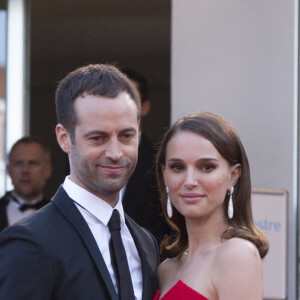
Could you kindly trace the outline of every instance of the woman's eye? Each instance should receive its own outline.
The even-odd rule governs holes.
[[[168,167],[172,170],[175,171],[180,171],[184,169],[184,167],[180,164],[172,164]]]
[[[202,166],[201,169],[201,170],[205,172],[209,172],[213,171],[216,167],[215,165],[210,164],[206,164]]]

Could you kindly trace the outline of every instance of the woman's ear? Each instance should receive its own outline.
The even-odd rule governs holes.
[[[58,143],[63,151],[66,153],[70,153],[70,146],[71,142],[69,133],[68,132],[64,127],[63,125],[59,124],[57,124],[55,131],[56,131],[56,135]]]
[[[230,185],[233,186],[235,185],[240,177],[241,173],[241,165],[239,164],[237,164],[231,167],[231,172]]]

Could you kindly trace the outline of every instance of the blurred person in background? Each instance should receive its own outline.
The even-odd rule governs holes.
[[[6,193],[0,200],[0,232],[6,227],[24,218],[29,216],[49,202],[49,199],[44,198],[44,188],[52,173],[51,153],[49,149],[39,138],[27,136],[18,140],[12,147],[8,157],[7,171],[11,179],[13,190]]]

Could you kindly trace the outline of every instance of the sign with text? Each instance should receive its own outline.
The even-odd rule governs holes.
[[[287,205],[288,197],[287,192],[283,190],[263,189],[253,189],[252,194],[252,198],[253,216],[255,224],[266,236],[268,238],[270,245],[270,249],[263,261],[264,281],[264,299],[287,299]]]

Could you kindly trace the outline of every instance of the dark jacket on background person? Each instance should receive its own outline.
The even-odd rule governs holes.
[[[7,192],[1,199],[0,197],[0,232],[10,224],[8,224],[7,211],[7,206],[10,200],[10,196],[11,192]],[[49,203],[49,199],[45,198],[43,198],[40,202],[41,206],[43,206]]]

